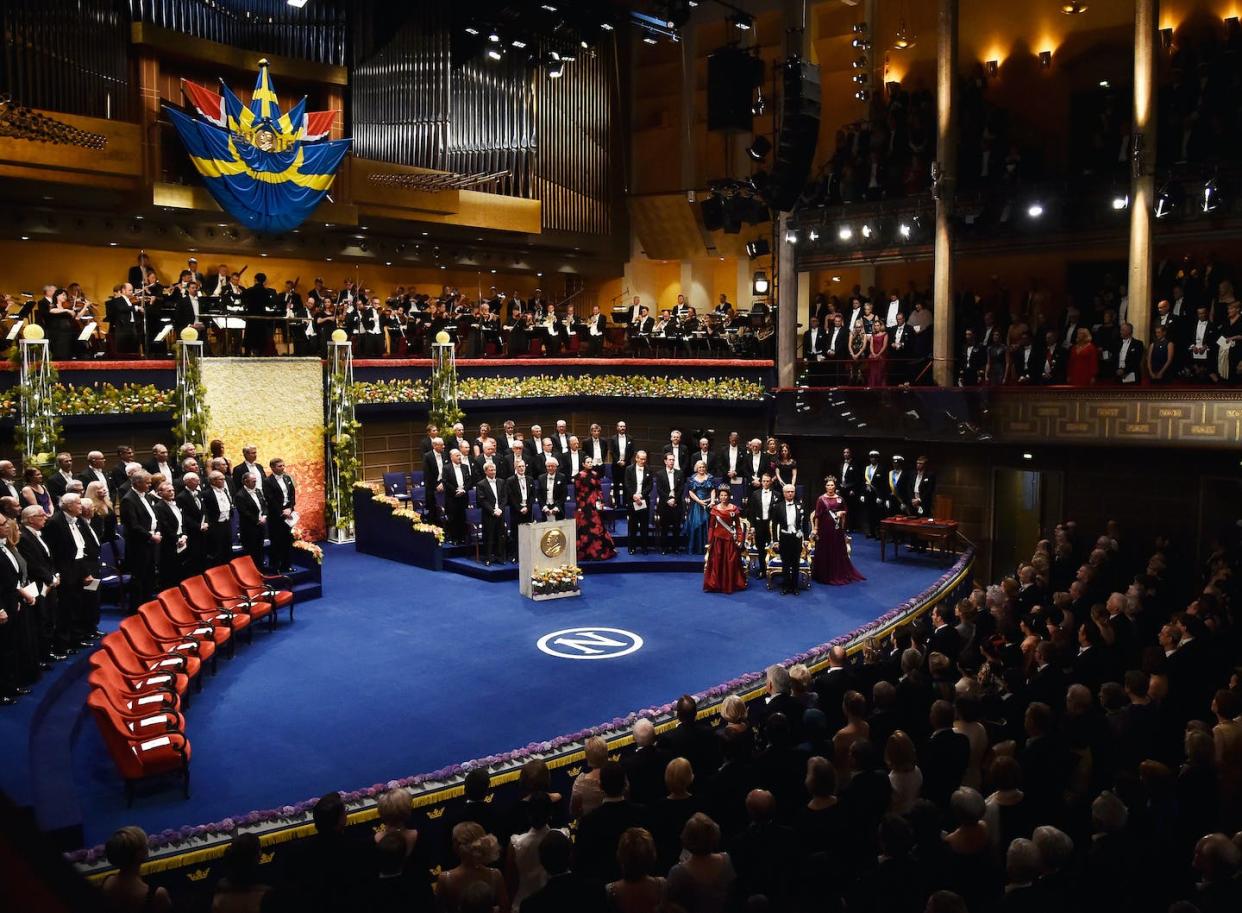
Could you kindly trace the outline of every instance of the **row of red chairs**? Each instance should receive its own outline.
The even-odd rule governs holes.
[[[132,805],[136,783],[147,778],[172,774],[181,777],[185,798],[189,797],[189,766],[192,748],[185,731],[184,709],[190,705],[189,683],[201,692],[203,664],[210,662],[213,675],[217,668],[217,649],[227,643],[231,657],[235,650],[234,635],[244,630],[252,641],[254,622],[266,618],[274,631],[278,609],[287,608],[292,623],[294,612],[292,592],[273,586],[283,575],[263,575],[248,554],[183,581],[178,587],[166,589],[121,622],[119,629],[103,637],[97,650],[91,655],[87,704],[125,786],[127,803]]]

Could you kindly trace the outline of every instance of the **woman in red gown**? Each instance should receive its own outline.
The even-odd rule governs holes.
[[[1091,338],[1090,331],[1085,328],[1079,328],[1075,341],[1069,352],[1067,372],[1067,383],[1072,386],[1086,386],[1094,384],[1095,379],[1099,372],[1099,353]]]
[[[866,580],[854,567],[848,555],[846,541],[847,518],[845,502],[837,492],[835,477],[829,476],[825,482],[825,493],[818,498],[812,518],[812,536],[816,542],[812,565],[812,578],[815,582],[832,585],[841,585]]]
[[[582,468],[574,479],[577,556],[578,560],[606,560],[616,557],[614,544],[610,534],[604,525],[602,516],[603,502],[602,489],[598,478],[593,469],[593,460],[589,456],[583,460]]]
[[[703,588],[705,592],[730,593],[747,588],[748,583],[742,561],[743,528],[740,510],[731,503],[731,491],[727,485],[721,485],[717,493],[717,502],[710,510],[708,520],[708,554],[705,562]]]

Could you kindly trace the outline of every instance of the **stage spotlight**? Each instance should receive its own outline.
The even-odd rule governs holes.
[[[752,294],[760,296],[765,296],[769,293],[770,287],[770,283],[764,271],[760,270],[753,273],[752,288]]]
[[[873,230],[869,224],[863,224],[861,228],[861,234],[864,239],[870,239],[873,234]]]
[[[738,30],[748,31],[753,28],[753,18],[747,14],[739,14],[732,19],[733,24]]]
[[[496,48],[489,48],[487,52],[487,57],[494,61],[498,61],[502,59],[502,51]]]
[[[500,43],[500,35],[494,31],[489,34],[488,39],[492,44]]]
[[[1060,11],[1064,14],[1069,15],[1077,15],[1086,12],[1088,8],[1087,4],[1078,0],[1068,0],[1068,2],[1063,2],[1060,7]]]
[[[1039,219],[1044,213],[1044,208],[1040,202],[1037,201],[1030,204],[1027,209],[1027,215],[1033,219]]]
[[[603,22],[599,25],[601,29],[607,31],[614,31],[614,26],[609,22]]]
[[[898,235],[904,240],[909,240],[911,233],[911,226],[907,223],[903,222],[898,225]]]
[[[546,64],[548,77],[552,79],[562,78],[564,70],[564,63],[553,50]]]
[[[649,34],[648,34],[642,39],[644,43],[651,45],[657,45],[657,40]]]
[[[820,237],[819,232],[815,229],[811,229],[808,236],[809,240],[812,242],[818,241]]]
[[[554,4],[544,3],[546,4],[541,4],[541,8],[546,11],[553,13],[557,12],[557,8]]]
[[[866,56],[862,56],[854,59],[852,62],[852,69],[863,69],[867,67],[868,63]]]
[[[478,36],[479,32],[475,27],[468,26],[464,29],[467,33],[473,36]]]
[[[1216,210],[1219,204],[1219,189],[1217,183],[1216,178],[1212,176],[1204,185],[1202,196],[1201,207],[1203,213],[1210,213]]]
[[[869,76],[864,72],[858,72],[852,78],[853,82],[859,85],[864,85],[868,82]]]
[[[768,255],[770,252],[770,245],[768,240],[760,238],[747,243],[745,249],[749,259],[753,260],[759,257]]]
[[[510,43],[513,48],[523,49],[527,46],[525,41],[519,39],[515,39]]]
[[[858,90],[855,94],[855,98],[860,101],[866,102],[869,98],[870,94],[868,90],[864,88]]]
[[[1116,195],[1112,201],[1112,209],[1117,211],[1127,209],[1129,204],[1129,199],[1128,195]]]
[[[784,238],[785,242],[791,244],[796,244],[799,239],[799,232],[795,229],[790,229],[785,232]]]
[[[863,21],[853,24],[851,31],[856,34],[861,34],[867,32],[867,22]]]
[[[747,149],[747,153],[752,160],[756,162],[762,161],[771,149],[771,142],[765,137],[761,135],[755,137],[752,143]]]
[[[856,38],[851,41],[852,48],[865,50],[871,48],[871,42],[863,38]]]
[[[844,225],[839,228],[838,234],[839,240],[849,242],[853,236],[852,228],[848,225]]]

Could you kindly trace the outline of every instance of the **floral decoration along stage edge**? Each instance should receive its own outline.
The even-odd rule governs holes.
[[[405,777],[342,793],[342,797],[354,812],[364,803],[373,802],[383,792],[399,786],[413,789],[447,786],[475,767],[513,769],[531,758],[553,756],[594,736],[619,736],[641,716],[657,722],[672,715],[676,705],[668,703],[660,706],[644,708],[595,726],[545,741],[532,742],[519,749],[451,765],[432,772]],[[168,829],[149,836],[151,849],[165,848],[180,851],[199,848],[219,839],[232,836],[238,829],[305,822],[318,797],[294,804],[266,810],[253,811],[241,816],[207,824]],[[971,578],[967,572],[973,563],[975,551],[972,545],[959,558],[955,565],[924,591],[900,603],[888,612],[850,632],[785,660],[784,666],[800,663],[812,664],[823,658],[832,647],[853,644],[892,625],[938,596],[951,599],[954,592],[945,589],[957,582],[954,589],[971,586]],[[762,684],[766,673],[760,671],[748,673],[694,695],[701,707],[721,700],[728,694],[744,692]],[[104,846],[67,853],[68,861],[85,866],[99,866],[104,860]],[[396,500],[380,494],[376,500],[386,504]],[[356,487],[374,490],[369,484],[359,483]]]
[[[766,389],[761,383],[738,378],[691,379],[663,376],[658,377],[609,375],[589,376],[563,376],[535,375],[521,378],[503,377],[465,378],[458,381],[459,401],[472,401],[556,397],[602,397],[700,399],[761,401]],[[430,395],[428,382],[420,380],[389,380],[355,383],[355,398],[359,405],[427,402]]]
[[[393,516],[410,520],[413,532],[434,535],[438,544],[442,545],[445,537],[444,529],[439,526],[423,522],[422,515],[406,506],[405,503],[394,497],[384,494],[380,486],[372,483],[364,482],[356,482],[353,487],[358,490],[366,490],[372,492],[372,500],[389,507],[392,511]]]

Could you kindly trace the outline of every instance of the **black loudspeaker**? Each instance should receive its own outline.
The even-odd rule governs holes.
[[[818,66],[791,59],[786,65],[783,76],[783,91],[781,103],[781,120],[770,184],[769,200],[774,210],[781,211],[791,210],[799,197],[810,172],[819,133],[821,101],[821,86]]]
[[[702,201],[701,206],[701,212],[704,228],[708,231],[718,231],[722,229],[725,223],[724,202],[720,197],[713,194]]]
[[[753,123],[752,102],[754,88],[762,80],[762,61],[748,52],[735,47],[723,47],[712,53],[708,59],[708,130],[751,132]]]

